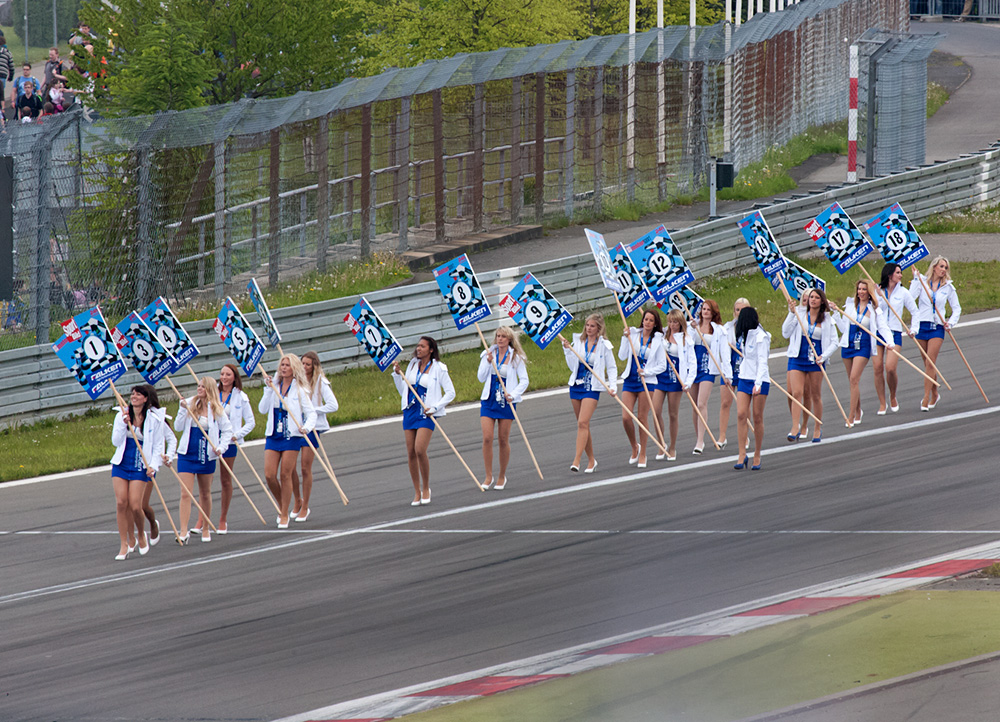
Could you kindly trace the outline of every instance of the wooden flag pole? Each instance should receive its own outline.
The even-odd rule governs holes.
[[[920,369],[908,359],[901,354],[894,348],[885,347],[890,351],[896,354],[896,356],[905,362],[931,383],[936,386],[940,386],[939,382],[933,379]],[[879,339],[876,333],[860,324],[853,324],[855,325],[869,335],[877,343]]]
[[[715,364],[721,375],[722,369],[721,365],[712,352],[692,314],[686,303],[684,305],[688,316],[689,322],[695,329],[711,360]],[[737,399],[736,391],[729,384],[723,384],[730,392],[735,400]],[[713,441],[718,449],[720,443],[712,436]],[[750,429],[753,432],[753,427],[748,417],[747,422]],[[706,429],[711,437],[711,432],[706,423]]]
[[[254,510],[263,525],[268,525],[259,510],[252,500],[234,472],[233,468],[221,454],[217,448],[216,450],[220,463],[225,466],[232,478]],[[190,408],[169,376],[165,376],[167,380],[174,392],[180,398],[180,403],[185,405],[190,415],[207,441],[209,437],[206,429],[201,425],[200,421],[197,417],[190,413]]]
[[[480,483],[471,469],[461,456],[457,449],[447,435],[437,419],[429,413],[430,409],[425,405],[423,400],[410,382],[406,377],[405,371],[401,371],[400,375],[407,386],[423,409],[426,416],[431,419],[449,446],[458,458],[480,491],[487,490]]]
[[[863,265],[859,263],[858,265],[866,277],[875,287],[882,298],[908,335],[911,335],[911,330],[904,322],[900,315],[889,302],[881,288]],[[953,389],[936,365],[930,358],[926,351],[917,342],[916,346],[926,362],[934,369],[935,373],[941,377],[941,380],[949,390]]]
[[[260,367],[266,383],[272,390],[278,399],[279,403],[296,425],[303,438],[312,450],[317,459],[328,475],[336,488],[344,505],[348,505],[349,501],[342,489],[331,466],[326,463],[324,457],[318,453],[316,447],[309,438],[307,434],[303,433],[303,428],[300,422],[294,415],[289,413],[282,396],[264,370],[262,366]]]
[[[536,458],[534,454],[514,405],[512,403],[511,408],[513,415],[530,455],[540,479],[544,480],[543,476]],[[501,389],[505,396],[507,395],[506,384],[500,373],[495,357],[491,362],[494,371],[500,383]],[[474,323],[478,334],[485,349],[489,352],[490,348],[482,332],[478,322]]]
[[[157,483],[156,484],[155,473],[151,480],[163,507],[166,515],[175,534],[175,540],[178,544],[182,544],[178,530],[163,496]],[[131,424],[127,423],[131,434],[136,445],[139,450],[144,466],[149,470],[149,464],[134,429]],[[122,412],[127,415],[127,405],[120,393],[112,381],[110,385],[118,401]]]
[[[816,350],[802,317],[796,311],[794,314],[800,326],[803,338],[805,338],[813,354],[839,409],[841,412],[846,424],[850,425],[847,414],[838,398],[831,381],[825,369],[824,364],[819,362],[820,354]],[[782,275],[778,273],[779,286],[789,304],[793,307],[797,307],[797,304],[793,301],[784,284],[784,279]],[[818,421],[814,415],[807,410],[810,416]],[[806,408],[800,403],[799,405],[804,409]]]
[[[925,292],[933,307],[935,312],[955,346],[984,399],[988,405],[989,400],[979,381],[966,358],[952,332],[941,313],[933,302],[933,296],[924,276],[917,271],[917,275]]]
[[[659,440],[657,444],[662,451],[666,453],[665,441],[663,431],[660,425],[657,414],[653,413],[653,403],[652,396],[649,390],[643,374],[639,372],[640,366],[635,348],[631,338],[630,328],[619,299],[618,293],[613,291],[619,313],[623,322],[623,326],[629,340],[629,345],[639,380],[640,380],[649,405],[652,416]]]
[[[800,409],[810,417],[817,423],[822,425],[823,421],[816,416],[791,394],[778,383],[769,375],[769,384],[777,388],[791,401],[800,407]],[[739,356],[743,357],[742,352],[731,343],[727,342],[732,350],[736,352]]]
[[[574,347],[571,342],[567,341],[560,333],[559,336],[560,340],[566,342],[569,349],[577,356],[579,360],[588,370],[593,378],[596,378],[610,395],[620,404],[623,409],[650,438],[657,444],[655,436],[649,431],[632,411],[607,384],[604,379],[597,376],[593,369]],[[666,448],[658,444],[659,448],[666,454]]]
[[[201,507],[191,490],[188,490],[176,469],[172,466],[168,466],[181,486],[182,492],[187,494],[196,508],[208,521],[208,523],[216,533],[218,532],[217,528],[212,524],[211,520]],[[174,526],[175,533],[178,533],[178,542],[182,544],[179,534]],[[119,393],[115,390],[116,395],[124,402]],[[173,527],[173,522],[171,518],[171,523]],[[169,518],[169,512],[167,512]]]

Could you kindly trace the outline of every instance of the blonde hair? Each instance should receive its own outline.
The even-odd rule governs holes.
[[[686,340],[687,328],[687,323],[684,315],[677,309],[672,309],[666,314],[665,336],[668,336],[668,341],[672,342],[672,335],[670,331],[670,321],[676,321],[679,323],[680,332],[684,340]]]
[[[593,313],[586,317],[585,324],[592,321],[598,326],[598,336],[605,339],[605,331],[606,329],[604,316],[598,313]],[[586,335],[585,328],[583,334],[584,337]]]
[[[738,312],[736,308],[739,304],[743,307],[750,307],[751,305],[748,299],[744,297],[740,297],[735,300],[733,305],[734,311],[734,316],[738,316]]]
[[[878,308],[878,301],[876,293],[874,291],[874,284],[870,281],[866,279],[859,279],[856,283],[856,289],[854,299],[856,308],[859,303],[859,300],[857,290],[861,285],[864,285],[868,293],[870,302],[872,303],[875,308]]]
[[[197,396],[189,410],[192,416],[196,418],[200,417],[210,407],[214,417],[218,418],[226,413],[219,399],[219,395],[218,386],[214,378],[206,376],[199,379],[199,384],[204,387],[206,394],[205,400]]]
[[[932,272],[937,265],[943,261],[948,264],[949,268],[944,273],[944,281],[947,282],[951,281],[950,272],[950,263],[947,258],[939,255],[934,258],[930,263],[927,274],[928,281],[933,280],[932,276]]]
[[[303,360],[307,358],[311,360],[313,371],[311,381],[306,376],[307,386],[313,395],[321,385],[324,374],[318,354],[314,351],[309,351],[302,355]],[[303,370],[304,373],[304,365]]]
[[[275,375],[280,380],[280,366],[282,361],[288,359],[290,365],[292,370],[293,379],[296,381],[300,388],[310,388],[303,366],[299,357],[294,354],[286,354],[279,359]]]
[[[519,341],[518,334],[513,328],[505,326],[501,326],[496,329],[495,336],[499,335],[508,339],[510,347],[514,350],[515,358],[520,358],[523,362],[527,361],[526,355]]]

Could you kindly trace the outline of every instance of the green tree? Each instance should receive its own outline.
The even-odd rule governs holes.
[[[627,0],[581,0],[581,8],[586,18],[588,35],[608,35],[628,32],[628,14],[629,4]],[[696,24],[701,26],[710,25],[724,19],[724,0],[696,0]],[[690,5],[689,0],[663,0],[664,12],[664,26],[679,25],[688,25],[689,21]],[[657,11],[657,0],[637,0],[636,15],[637,32],[645,31],[656,27]]]
[[[64,42],[68,39],[77,22],[77,12],[80,6],[80,0],[58,0],[54,3],[50,0],[28,0],[27,5],[29,43],[35,47],[51,46],[53,29],[52,14],[54,5],[57,19],[56,27],[58,40]],[[24,25],[25,3],[21,0],[14,0],[11,6],[13,30],[21,38],[24,33]]]
[[[564,0],[346,0],[331,12],[335,24],[345,31],[339,38],[343,47],[350,48],[356,58],[354,69],[358,75],[376,74],[388,68],[414,66],[425,60],[445,58],[457,54],[550,43],[576,38],[585,27],[585,17],[580,7]]]

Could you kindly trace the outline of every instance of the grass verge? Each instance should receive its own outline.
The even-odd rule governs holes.
[[[91,412],[82,416],[59,421],[48,420],[27,426],[16,425],[0,431],[0,459],[12,461],[0,465],[0,482],[106,464],[112,455],[110,436],[114,413],[110,408],[105,412]],[[340,410],[329,418],[332,425],[399,414],[399,397],[390,378],[370,365],[332,375],[331,382],[340,403]],[[780,334],[780,325],[785,316],[786,307],[782,297],[775,293],[760,273],[707,279],[696,287],[701,294],[718,302],[727,321],[730,316],[733,302],[742,295],[756,303],[764,327],[772,332],[774,349],[786,345]],[[994,281],[1000,274],[1000,261],[984,262],[952,262],[965,313],[1000,308],[1000,291]],[[568,374],[560,344],[554,342],[543,352],[528,342],[530,390],[562,386],[567,382]],[[476,379],[479,350],[448,354],[445,359],[457,391],[456,403],[478,400],[482,387]],[[860,271],[839,276],[833,272],[825,258],[797,259],[802,266],[826,279],[830,296],[840,302],[850,293]],[[607,315],[608,336],[616,345],[621,333],[621,321],[617,315]],[[565,335],[581,329],[585,313],[580,313]],[[259,387],[247,390],[255,409],[262,392]],[[258,416],[258,425],[249,438],[261,438],[264,430],[263,419]],[[868,271],[878,277],[880,265],[869,262]],[[170,415],[176,414],[177,402],[168,405]],[[299,354],[308,349],[288,349]]]
[[[1000,233],[1000,204],[979,208],[975,207],[961,210],[935,214],[921,222],[917,227],[918,233]]]

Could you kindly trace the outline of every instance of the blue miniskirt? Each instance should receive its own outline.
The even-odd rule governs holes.
[[[920,324],[919,329],[915,337],[919,340],[928,340],[936,338],[943,339],[945,334],[945,330],[943,325],[938,324],[931,322],[922,321]]]
[[[739,379],[737,387],[737,391],[748,395],[753,395],[754,381],[746,379]],[[761,386],[760,395],[767,396],[769,392],[770,385],[769,382],[764,382]]]

